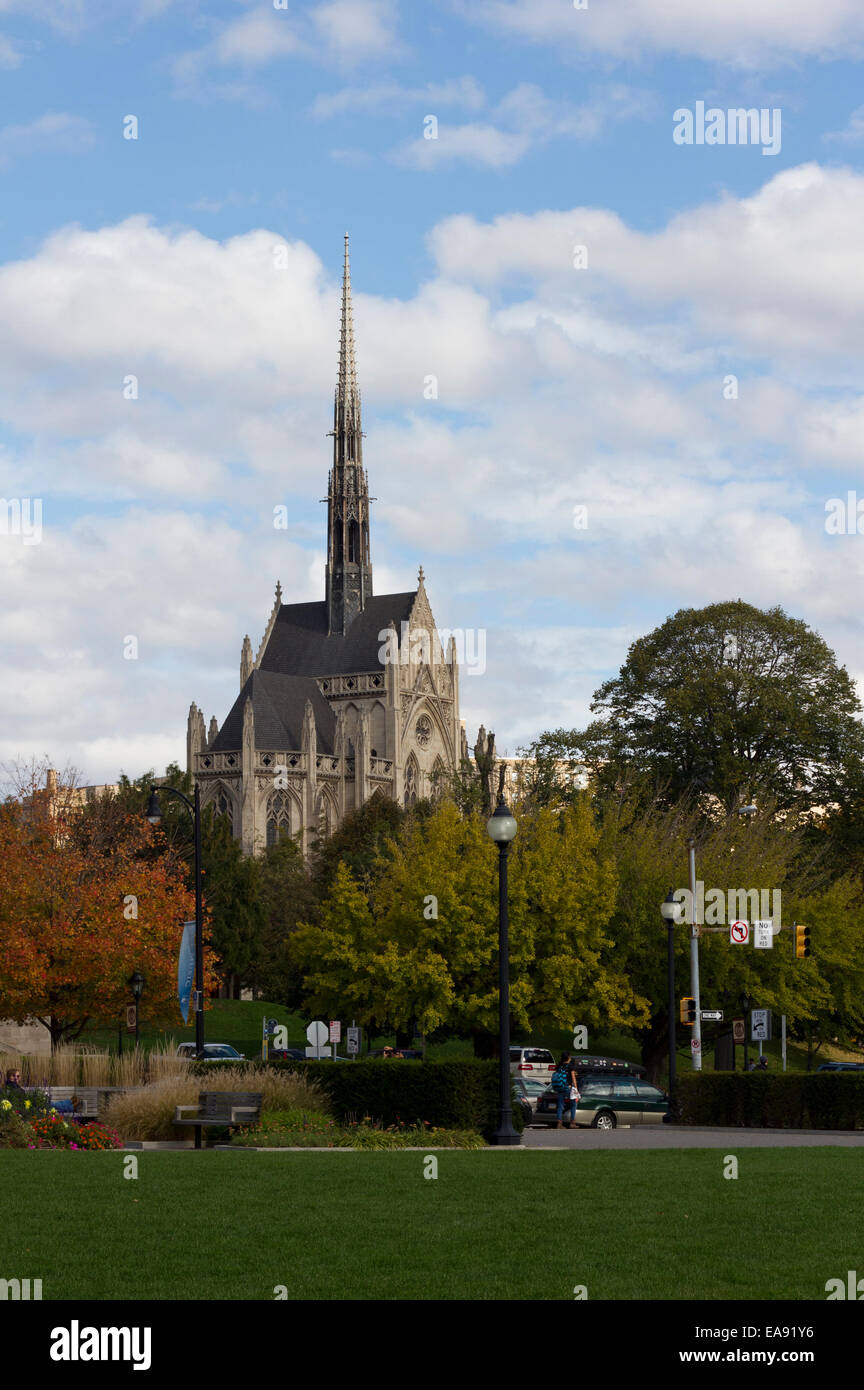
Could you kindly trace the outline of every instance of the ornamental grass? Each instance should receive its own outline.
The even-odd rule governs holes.
[[[194,1130],[173,1125],[175,1106],[194,1105],[200,1093],[207,1091],[229,1091],[262,1093],[262,1110],[283,1112],[300,1110],[325,1116],[329,1102],[318,1084],[294,1072],[238,1066],[214,1069],[212,1075],[192,1077],[166,1077],[141,1089],[111,1098],[106,1114],[106,1121],[126,1138],[142,1141],[166,1141],[193,1137]]]

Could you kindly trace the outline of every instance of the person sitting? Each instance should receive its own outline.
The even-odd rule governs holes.
[[[5,1073],[4,1088],[9,1089],[23,1091],[21,1083],[21,1074],[19,1070],[15,1068],[8,1068]]]

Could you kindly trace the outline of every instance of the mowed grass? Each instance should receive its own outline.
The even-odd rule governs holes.
[[[438,1179],[425,1179],[423,1153],[141,1152],[137,1180],[125,1179],[123,1153],[5,1152],[0,1155],[4,1215],[0,1229],[0,1277],[42,1278],[44,1299],[273,1299],[276,1286],[285,1285],[290,1299],[573,1300],[575,1285],[586,1285],[589,1299],[688,1299],[825,1300],[825,1281],[862,1267],[864,1219],[860,1150],[829,1148],[740,1150],[738,1180],[724,1179],[722,1151],[437,1153]]]

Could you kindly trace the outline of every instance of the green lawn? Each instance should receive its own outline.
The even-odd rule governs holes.
[[[125,1154],[7,1151],[0,1154],[4,1212],[0,1230],[0,1269],[5,1277],[42,1278],[44,1299],[272,1299],[279,1284],[295,1299],[572,1299],[575,1285],[586,1285],[589,1299],[686,1299],[825,1300],[825,1281],[861,1267],[862,1194],[860,1150],[820,1149],[739,1150],[739,1178],[723,1179],[723,1151],[438,1153],[438,1180],[425,1180],[423,1154],[142,1152],[136,1180],[123,1179]]]

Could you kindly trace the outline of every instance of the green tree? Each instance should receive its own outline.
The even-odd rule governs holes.
[[[583,760],[593,770],[596,788],[608,791],[633,776],[671,804],[688,794],[712,794],[729,812],[747,800],[770,799],[782,808],[843,803],[864,789],[864,731],[858,717],[861,707],[852,680],[820,636],[776,607],[765,612],[739,600],[678,612],[657,629],[633,643],[618,676],[605,682],[596,693],[591,709],[602,714],[582,732],[560,730],[541,736],[536,746],[547,757],[558,749]]]

